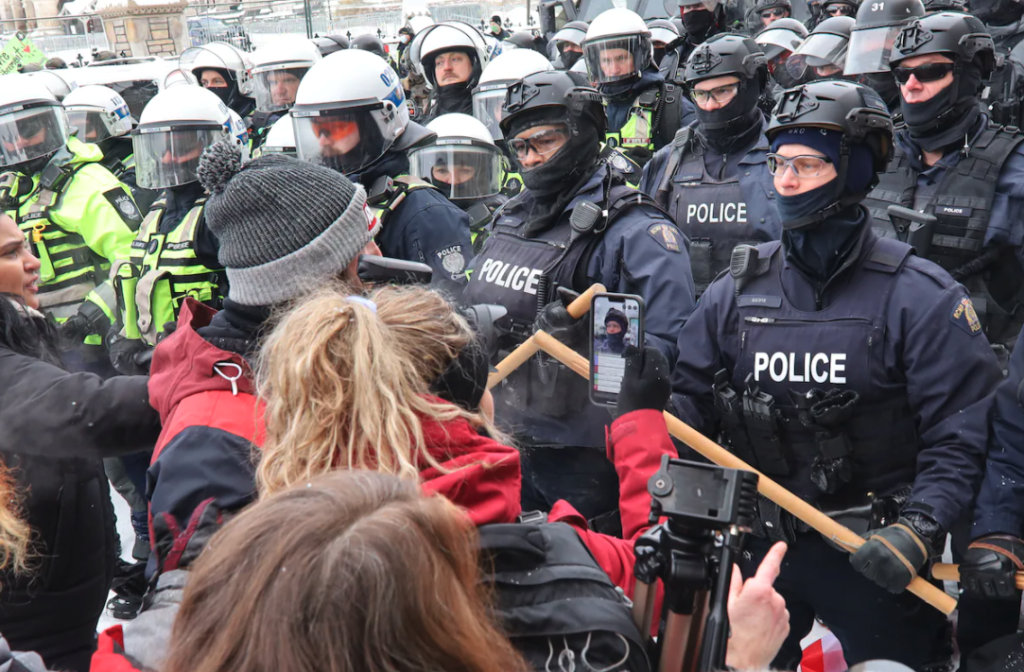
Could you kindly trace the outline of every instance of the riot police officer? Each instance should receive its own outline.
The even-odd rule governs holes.
[[[503,138],[499,123],[502,117],[502,111],[508,86],[526,76],[539,72],[553,70],[554,66],[542,56],[531,50],[516,49],[495,57],[484,70],[478,86],[473,90],[473,115],[491,131],[492,138],[497,142]]]
[[[552,38],[559,56],[552,61],[553,68],[560,70],[570,70],[583,55],[582,45],[589,27],[588,23],[584,21],[573,21],[564,25]]]
[[[856,82],[860,77],[855,75],[846,76],[844,72],[849,46],[850,35],[855,23],[854,18],[840,16],[822,20],[786,62],[792,75],[807,82],[832,79],[837,80],[845,79]]]
[[[808,36],[808,31],[798,20],[790,18],[784,18],[775,21],[754,35],[754,40],[764,51],[771,80],[771,85],[766,95],[762,97],[762,108],[769,115],[773,109],[776,98],[782,91],[802,83],[801,78],[794,75],[788,64],[793,53],[801,46]],[[770,107],[765,107],[764,101],[770,101]]]
[[[295,131],[297,152],[302,160],[326,165],[345,174],[366,187],[368,205],[375,210],[382,229],[376,241],[386,256],[426,263],[434,268],[434,282],[458,285],[464,281],[467,262],[473,257],[468,216],[446,199],[434,185],[410,176],[408,151],[432,143],[434,134],[409,119],[409,110],[397,74],[384,60],[366,51],[349,49],[331,55],[313,66],[302,81],[291,114]],[[346,77],[338,77],[338,73],[348,73]]]
[[[651,41],[653,53],[653,65],[661,71],[661,65],[668,51],[674,49],[681,41],[679,30],[671,20],[665,19],[656,19],[646,21],[651,34]]]
[[[983,334],[966,290],[937,265],[915,256],[906,243],[876,236],[862,201],[890,159],[893,127],[885,105],[872,89],[848,82],[828,81],[805,84],[784,93],[767,131],[773,152],[768,155],[784,229],[781,241],[738,249],[731,270],[712,283],[680,333],[672,403],[678,417],[707,433],[720,423],[731,450],[800,497],[857,529],[868,541],[849,556],[767,500],[760,498],[756,535],[748,537],[743,571],[753,571],[774,540],[789,541],[786,561],[773,587],[785,598],[792,629],[772,667],[794,669],[801,655],[800,643],[818,615],[837,636],[849,665],[870,659],[895,660],[918,670],[933,657],[946,622],[938,611],[903,591],[929,559],[943,551],[946,532],[969,509],[984,461],[988,399],[1001,377],[998,364]]]
[[[505,168],[502,154],[495,144],[487,127],[475,117],[454,113],[437,117],[427,125],[427,130],[437,134],[433,142],[416,148],[409,153],[410,174],[434,185],[441,193],[470,217],[471,238],[474,250],[479,250],[486,238],[485,227],[490,223],[494,211],[507,201],[508,197],[501,193]]]
[[[768,146],[764,133],[765,118],[757,105],[768,78],[765,56],[751,38],[727,33],[714,36],[692,53],[686,69],[686,87],[697,108],[697,122],[678,134],[671,145],[657,153],[644,170],[641,188],[670,213],[677,225],[690,240],[690,259],[697,296],[703,292],[719,272],[728,268],[733,248],[738,244],[778,240],[781,234],[781,222],[775,203],[775,189],[765,163]]]
[[[896,157],[867,201],[880,233],[910,242],[918,254],[940,265],[969,290],[984,331],[992,345],[1012,346],[1024,320],[1024,310],[1019,309],[1024,282],[1021,245],[1024,233],[1024,134],[992,124],[979,106],[979,94],[994,65],[993,41],[980,21],[968,14],[941,12],[915,20],[899,33],[892,49],[891,68],[898,82],[905,127],[896,134]],[[924,213],[929,221],[924,225],[889,215],[889,205],[903,206]]]
[[[255,106],[250,131],[252,154],[257,157],[270,129],[292,106],[301,80],[309,69],[322,58],[315,46],[307,38],[289,37],[272,43],[256,52],[253,58],[252,78]]]
[[[417,59],[419,68],[432,92],[424,117],[425,121],[450,113],[472,114],[472,92],[488,62],[487,46],[483,36],[474,27],[464,23],[454,21],[434,25],[422,32],[413,43],[413,49],[418,51],[411,56]]]
[[[848,53],[844,73],[847,77],[862,76],[865,83],[875,90],[894,114],[898,111],[900,102],[899,89],[890,71],[889,57],[892,44],[903,26],[916,18],[924,16],[925,10],[921,0],[887,0],[883,2],[865,2],[859,7],[850,37]]]
[[[678,129],[693,120],[693,110],[677,85],[666,82],[652,62],[651,33],[641,17],[630,9],[617,8],[604,11],[591,22],[584,45],[584,56],[592,82],[596,81],[607,108],[608,127],[606,137],[607,144],[616,147],[642,168],[655,152],[670,143]]]
[[[107,278],[111,264],[128,256],[134,233],[143,218],[128,189],[101,163],[103,156],[99,148],[69,136],[66,113],[46,87],[24,78],[12,78],[0,97],[0,162],[4,171],[0,178],[0,192],[5,210],[28,235],[34,253],[41,261],[39,295],[42,310],[61,322],[68,343],[82,342],[83,337],[87,346],[68,353],[71,368],[93,367],[97,373],[106,372],[110,365],[101,341],[113,320],[115,304],[113,289]]]
[[[792,17],[792,4],[790,0],[756,0],[750,11],[755,20],[747,22],[752,25],[755,32],[767,27],[776,21]]]
[[[203,151],[219,140],[239,149],[239,160],[248,157],[246,129],[240,118],[222,105],[214,94],[198,87],[179,85],[158,94],[146,105],[133,136],[138,161],[138,178],[143,186],[160,192],[133,240],[130,257],[116,264],[112,275],[118,295],[118,318],[108,338],[113,366],[124,375],[147,374],[150,354],[167,323],[175,321],[185,298],[191,297],[219,310],[227,293],[226,276],[217,257],[219,244],[205,222],[204,207],[208,196],[199,181],[197,169]]]
[[[349,39],[345,36],[341,35],[327,35],[329,36],[317,37],[312,38],[312,42],[317,48],[321,56],[324,57],[342,50],[348,49],[350,45]]]
[[[248,124],[250,116],[255,108],[255,100],[253,99],[254,85],[251,74],[252,64],[248,55],[233,45],[221,42],[214,42],[205,45],[186,49],[179,58],[179,67],[182,71],[189,72],[202,87],[210,89],[227,107],[235,112]]]
[[[639,294],[647,301],[645,342],[674,358],[674,337],[692,307],[693,292],[685,237],[657,208],[602,162],[600,146],[605,127],[604,109],[599,91],[577,85],[571,74],[542,71],[509,87],[501,126],[526,188],[497,212],[487,241],[472,265],[464,297],[465,302],[501,304],[508,310],[509,334],[502,347],[509,350],[530,334],[535,324],[579,351],[589,352],[587,319],[573,320],[564,308],[566,290],[580,291],[599,281],[610,291]],[[618,504],[618,478],[604,451],[608,411],[589,403],[587,381],[547,357],[535,357],[495,389],[498,422],[515,433],[523,452],[523,509],[548,509],[558,498],[566,498],[589,519],[616,511]]]

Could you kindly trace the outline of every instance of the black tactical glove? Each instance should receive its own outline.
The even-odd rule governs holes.
[[[935,555],[935,548],[930,540],[940,536],[937,522],[928,517],[917,513],[911,513],[894,524],[878,530],[872,530],[863,535],[868,540],[849,558],[855,570],[890,592],[895,593],[903,592],[931,556]]]
[[[59,331],[61,339],[68,344],[80,344],[89,334],[89,323],[87,319],[80,314],[75,314],[60,324]]]
[[[564,344],[575,349],[581,347],[586,343],[589,332],[589,325],[586,316],[578,319],[572,317],[568,312],[567,307],[580,295],[564,286],[557,289],[558,298],[544,306],[537,317],[534,324],[534,331],[544,331]]]
[[[971,543],[960,565],[960,580],[964,590],[979,597],[1009,599],[1020,599],[1015,583],[1016,572],[1024,570],[1024,541],[1014,536],[997,534],[982,537]]]
[[[656,348],[648,346],[642,351],[633,346],[628,346],[623,353],[625,364],[618,401],[615,413],[617,417],[636,410],[649,409],[660,411],[664,410],[671,394],[670,375],[670,366],[666,357]]]
[[[121,375],[148,375],[152,349],[142,341],[138,339],[127,339],[119,336],[108,340],[108,347],[112,365]]]
[[[100,307],[90,301],[84,301],[80,306],[76,314],[68,318],[60,327],[61,338],[68,343],[80,343],[88,336],[92,334],[106,334],[112,325],[110,320]]]

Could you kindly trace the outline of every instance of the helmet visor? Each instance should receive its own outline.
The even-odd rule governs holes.
[[[294,103],[297,91],[302,78],[310,68],[306,67],[293,67],[261,71],[253,75],[254,95],[256,102],[257,109],[266,112],[272,112],[290,109]]]
[[[68,125],[76,130],[75,135],[80,141],[88,143],[97,143],[115,135],[107,122],[105,112],[94,108],[67,108]]]
[[[384,138],[376,116],[380,113],[365,107],[357,107],[338,110],[306,111],[292,110],[298,156],[304,161],[324,165],[346,174],[359,172],[377,160],[390,148],[392,141]]]
[[[772,60],[777,58],[785,52],[794,52],[801,44],[804,40],[799,35],[791,31],[782,29],[770,29],[756,35],[754,39],[762,48],[768,60]]]
[[[0,159],[4,167],[13,166],[54,152],[66,144],[68,136],[67,120],[63,109],[54,105],[38,106],[3,115],[0,119]]]
[[[503,137],[499,124],[503,115],[503,105],[506,95],[505,87],[474,93],[473,98],[473,116],[482,121],[491,133],[493,139],[497,140]]]
[[[803,77],[809,67],[837,67],[841,70],[845,67],[849,41],[845,36],[827,33],[811,34],[788,60],[787,66],[794,77]]]
[[[433,184],[450,200],[475,199],[494,195],[500,192],[501,157],[495,148],[489,148],[466,145],[441,145],[422,148],[409,154],[411,174]]]
[[[155,128],[150,133],[145,129],[137,129],[133,134],[133,148],[136,159],[138,186],[148,189],[163,189],[193,182],[198,179],[197,170],[203,150],[225,137],[224,128],[211,126],[171,129],[163,126]]]
[[[901,29],[901,25],[893,25],[852,31],[849,44],[849,53],[844,70],[845,75],[854,75],[887,72],[889,68],[889,60],[895,39]]]
[[[591,79],[599,84],[620,81],[635,77],[648,65],[650,58],[650,41],[646,35],[634,35],[607,38],[587,43],[584,47],[584,54]]]
[[[585,32],[576,28],[563,28],[556,33],[552,39],[557,43],[560,42],[568,42],[578,46],[581,45],[586,36]]]

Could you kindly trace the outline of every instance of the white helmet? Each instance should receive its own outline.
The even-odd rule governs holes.
[[[599,84],[620,81],[638,77],[650,64],[653,56],[650,31],[642,18],[636,13],[626,8],[613,8],[599,14],[591,23],[583,44],[584,56],[592,80]]]
[[[586,37],[587,33],[582,28],[577,27],[580,21],[571,22],[555,33],[552,39],[556,44],[559,42],[567,42],[582,47],[582,44]]]
[[[271,127],[267,134],[262,150],[262,155],[280,154],[293,157],[297,157],[294,127],[290,113],[286,113],[277,121]]]
[[[491,138],[491,133],[483,123],[469,115],[454,113],[440,116],[427,125],[427,129],[438,135],[432,144],[415,149],[409,153],[410,173],[433,184],[450,200],[477,199],[498,194],[501,188],[502,156]]]
[[[473,114],[489,129],[493,139],[497,140],[503,137],[499,125],[502,115],[502,106],[505,101],[507,86],[529,75],[554,69],[552,64],[541,54],[531,49],[515,49],[503,54],[488,65],[481,76],[479,86],[473,91]]]
[[[294,102],[299,83],[309,69],[321,59],[320,50],[306,38],[295,37],[275,42],[258,50],[253,57],[252,80],[257,110],[271,112],[289,109]]]
[[[51,70],[44,70],[35,72],[23,74],[23,76],[41,83],[55,96],[58,101],[62,101],[72,91],[71,87],[68,83],[62,76]]]
[[[39,81],[23,77],[9,77],[0,89],[0,167],[12,167],[55,152],[67,144],[68,137],[68,124],[65,112],[52,92]]]
[[[488,61],[487,52],[487,44],[481,32],[471,25],[458,21],[449,21],[432,26],[424,32],[422,40],[414,40],[418,50],[411,54],[414,63],[418,63],[420,71],[427,83],[428,89],[437,86],[435,79],[434,62],[436,57],[446,52],[459,51],[467,53],[473,61],[473,69],[469,81],[471,87],[475,85]]]
[[[403,89],[397,74],[384,59],[367,51],[350,49],[331,54],[312,67],[300,84],[295,103],[291,111],[298,155],[302,160],[327,165],[346,174],[360,172],[378,160],[402,139],[400,148],[407,149],[414,140],[422,140],[426,132],[419,125],[411,123]],[[407,130],[415,130],[411,137]]]
[[[134,126],[134,120],[131,116],[128,105],[122,96],[109,87],[98,85],[89,85],[76,88],[64,99],[63,103],[70,125],[77,128],[76,136],[84,142],[99,143],[109,138],[127,136]]]
[[[237,87],[238,95],[249,97],[253,95],[253,84],[251,75],[252,64],[247,54],[230,44],[221,42],[213,42],[205,45],[186,49],[179,58],[179,69],[192,74],[195,80],[201,83],[203,71],[211,69],[225,71],[233,81],[229,83],[229,87],[233,82]],[[232,101],[224,101],[230,105]]]
[[[246,161],[248,138],[244,122],[214,94],[200,87],[177,86],[157,94],[144,109],[137,128],[132,132],[137,168],[137,179],[139,186],[148,189],[163,189],[196,181],[199,161],[204,150],[217,142],[226,142],[238,150],[240,160]]]

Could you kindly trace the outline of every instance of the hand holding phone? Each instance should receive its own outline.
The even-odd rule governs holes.
[[[634,295],[600,293],[595,295],[590,315],[591,353],[590,398],[593,403],[606,406],[617,406],[625,365],[624,352],[629,345],[642,350],[644,345],[644,303],[641,297]]]

